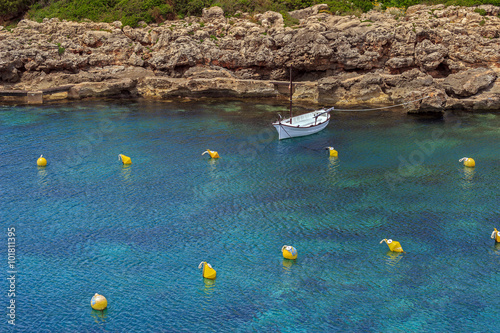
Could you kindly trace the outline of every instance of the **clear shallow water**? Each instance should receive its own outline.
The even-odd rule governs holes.
[[[500,324],[500,298],[496,290],[500,280],[500,250],[490,237],[493,228],[500,228],[498,151],[500,139],[500,114],[448,114],[436,120],[390,113],[334,113],[327,129],[313,136],[279,141],[270,123],[286,108],[253,101],[229,101],[177,103],[127,102],[119,104],[106,101],[37,107],[0,107],[0,156],[2,248],[6,249],[6,227],[17,228],[16,330],[43,332],[107,331],[224,332],[355,332],[405,331],[418,332],[489,332]],[[108,310],[103,314],[91,310],[90,299],[96,291],[108,298]],[[202,261],[207,261],[218,271],[215,282],[204,280],[197,266]],[[383,237],[400,241],[407,254],[391,254],[386,244],[378,244]],[[286,244],[296,246],[300,257],[293,262],[282,259],[280,248]],[[457,161],[463,156],[474,157],[477,167],[471,171]],[[200,154],[207,148],[218,151],[222,158],[213,161]],[[132,157],[133,164],[125,168],[116,160],[119,153]],[[339,152],[339,159],[329,159],[325,146],[334,146]],[[36,160],[41,153],[49,160],[47,168],[37,168]],[[2,306],[8,306],[7,283],[3,283]],[[7,251],[3,251],[2,276],[7,272]],[[5,315],[0,327],[10,329]]]

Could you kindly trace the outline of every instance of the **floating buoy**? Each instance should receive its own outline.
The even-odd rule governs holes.
[[[464,166],[469,167],[475,167],[475,163],[474,159],[465,157],[462,158],[458,161],[461,162],[463,161]]]
[[[203,155],[207,153],[211,156],[209,157],[216,159],[214,158],[219,158],[219,156],[218,152],[214,151],[210,151],[208,148],[206,151],[201,154]]]
[[[332,157],[338,157],[338,151],[337,151],[332,147],[327,147],[324,149],[328,149],[329,151],[329,156]]]
[[[385,241],[387,245],[388,245],[390,250],[394,252],[404,252],[404,251],[401,246],[399,242],[398,241],[394,241],[391,239],[384,239],[380,241],[380,244]]]
[[[491,235],[491,238],[496,240],[495,241],[496,243],[500,243],[500,233],[495,227],[494,230]]]
[[[215,279],[216,277],[216,272],[209,263],[203,261],[199,264],[198,268],[201,268],[203,265],[203,277],[209,279]]]
[[[42,154],[37,160],[37,166],[41,167],[45,167],[47,165],[47,161],[46,160],[43,156]]]
[[[125,165],[127,165],[132,164],[131,159],[131,158],[122,154],[119,154],[118,157],[119,157],[119,161],[120,161]]]
[[[283,256],[286,259],[296,259],[298,255],[297,251],[293,246],[285,245],[281,248]]]
[[[96,293],[92,298],[91,301],[91,307],[95,310],[102,310],[106,309],[107,305],[107,301],[105,297]]]

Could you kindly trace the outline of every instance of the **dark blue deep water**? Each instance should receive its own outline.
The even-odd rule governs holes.
[[[459,332],[491,332],[500,326],[500,249],[490,237],[494,228],[500,228],[499,183],[500,113],[446,114],[437,118],[418,117],[394,112],[335,112],[327,129],[312,136],[279,141],[271,124],[286,107],[259,101],[216,101],[194,102],[105,101],[38,106],[0,106],[0,207],[1,309],[0,331],[13,331],[7,317],[9,301],[15,299],[15,332]],[[15,227],[15,297],[9,297],[7,230]],[[197,265],[206,260],[218,271],[216,281],[204,280]],[[90,301],[95,292],[108,299],[108,309],[103,313],[91,310]],[[406,254],[391,253],[380,241],[386,237],[400,242]],[[280,250],[285,243],[298,249],[298,260],[284,260]],[[457,161],[463,157],[474,157],[477,166],[470,170]],[[201,155],[206,149],[217,150],[222,158],[213,160]],[[120,153],[131,157],[133,164],[125,167],[117,160]],[[49,165],[39,169],[35,162],[42,153]],[[327,145],[339,151],[338,159],[328,157]]]

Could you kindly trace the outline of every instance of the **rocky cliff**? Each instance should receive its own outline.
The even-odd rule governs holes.
[[[399,9],[374,10],[359,17],[334,15],[325,12],[326,4],[313,7],[289,13],[300,22],[296,26],[285,27],[282,15],[274,12],[252,15],[243,13],[227,19],[219,6],[204,10],[202,17],[194,17],[136,28],[122,26],[121,22],[105,23],[61,21],[55,18],[41,23],[23,19],[13,30],[0,29],[0,90],[49,90],[55,87],[70,85],[69,91],[43,97],[76,99],[120,94],[156,98],[211,96],[265,97],[287,96],[288,67],[292,66],[295,85],[294,100],[341,107],[357,107],[363,105],[391,105],[412,101],[405,110],[417,112],[458,109],[469,110],[500,110],[500,84],[498,80],[500,53],[500,8],[495,6],[463,7],[428,6],[420,5],[411,7],[405,12]]]

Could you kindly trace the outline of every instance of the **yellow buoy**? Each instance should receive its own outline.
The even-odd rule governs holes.
[[[469,167],[475,167],[475,163],[474,159],[465,157],[462,158],[458,161],[461,162],[463,161],[464,166]]]
[[[298,255],[298,253],[296,249],[293,246],[285,245],[281,248],[283,256],[286,259],[296,259]]]
[[[216,277],[216,272],[209,263],[203,261],[199,264],[198,268],[201,268],[203,265],[203,277],[209,279],[215,279]]]
[[[118,157],[119,157],[119,161],[120,161],[125,165],[127,165],[132,164],[131,159],[131,158],[122,154],[119,154]]]
[[[207,153],[211,156],[209,157],[216,159],[214,158],[219,158],[219,156],[218,152],[214,151],[210,151],[208,148],[206,151],[201,154],[203,155]]]
[[[500,243],[500,233],[495,227],[494,230],[492,234],[491,233],[491,238],[496,240],[495,241],[496,243]]]
[[[105,297],[96,293],[92,298],[91,301],[91,307],[95,310],[102,310],[106,309],[107,305],[107,301]]]
[[[47,165],[47,161],[46,160],[43,156],[42,154],[37,160],[37,166],[41,167],[45,167]]]
[[[338,157],[338,151],[337,151],[332,147],[328,147],[324,148],[329,150],[329,157]]]
[[[394,241],[391,239],[382,239],[384,240],[380,241],[380,244],[385,241],[387,245],[388,245],[390,250],[394,252],[404,252],[404,251],[401,246],[399,242],[395,241]]]

